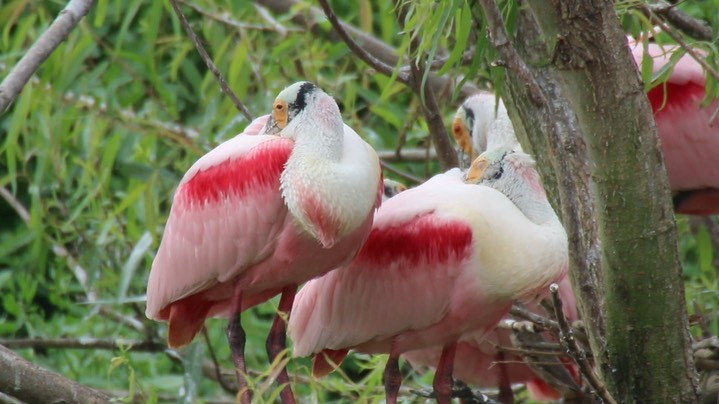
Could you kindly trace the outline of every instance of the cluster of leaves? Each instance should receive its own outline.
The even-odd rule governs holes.
[[[203,153],[242,130],[246,123],[200,60],[167,2],[135,0],[98,0],[90,13],[42,66],[0,122],[0,186],[5,192],[0,211],[0,339],[81,337],[154,339],[165,334],[164,325],[145,320],[143,297],[149,269],[169,210],[173,190],[187,168]],[[427,126],[419,112],[419,100],[404,85],[366,69],[341,42],[331,42],[329,22],[318,21],[315,30],[301,29],[290,20],[292,15],[308,13],[310,3],[298,3],[287,16],[273,16],[253,2],[197,0],[191,3],[204,11],[185,7],[188,18],[236,94],[257,117],[267,112],[276,93],[295,80],[312,80],[337,98],[346,121],[378,150],[427,146]],[[433,1],[419,1],[410,8],[401,31],[391,2],[361,0],[358,7],[336,0],[333,5],[340,17],[405,53],[414,37],[422,39],[414,57],[443,61],[431,74],[448,74],[487,88],[497,81],[502,69],[489,67],[493,55],[472,3],[460,0],[441,8]],[[152,402],[168,394],[191,401],[199,397],[226,397],[217,383],[202,377],[201,366],[208,356],[206,344],[201,338],[185,351],[180,363],[159,352],[136,352],[128,348],[115,350],[25,349],[18,351],[32,361],[88,385],[131,398],[136,392]],[[382,397],[381,370],[384,359],[354,356],[344,371],[320,382],[311,379],[307,360],[291,360],[290,372],[303,377],[295,392],[312,400],[355,399],[372,401]],[[0,4],[0,71],[4,76],[63,8],[61,2],[33,2],[13,0]],[[692,232],[687,220],[682,220],[682,247],[690,300],[696,299],[704,310],[716,312],[718,302],[714,250],[711,234],[703,226]],[[269,369],[263,346],[276,305],[274,301],[246,312],[242,320],[248,332],[247,355],[250,370]],[[224,321],[208,320],[208,340],[223,364],[230,355],[224,336]],[[436,162],[429,160],[420,163],[398,162],[395,168],[424,178],[439,170]],[[442,99],[442,113],[449,119],[457,105],[457,86]],[[719,26],[716,15],[703,5],[689,10]],[[407,386],[429,386],[428,375],[411,373]],[[463,62],[463,53],[470,47],[477,48],[477,56]],[[265,385],[268,400],[278,392]],[[260,387],[268,373],[256,377]],[[509,2],[504,11],[511,17],[512,8]],[[121,319],[136,319],[133,327]]]

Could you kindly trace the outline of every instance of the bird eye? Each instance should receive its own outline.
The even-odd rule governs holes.
[[[493,174],[491,178],[494,180],[498,180],[503,174],[503,167],[500,166],[498,170]]]
[[[279,103],[275,105],[275,110],[280,111],[282,111],[284,107],[283,104]]]

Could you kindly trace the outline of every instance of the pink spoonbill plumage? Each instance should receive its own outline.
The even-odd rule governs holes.
[[[498,149],[486,153],[476,159],[466,176],[458,168],[436,176],[420,186],[404,191],[384,202],[378,211],[369,237],[357,257],[347,265],[309,282],[298,292],[289,326],[295,356],[314,355],[313,374],[322,375],[333,370],[328,361],[340,363],[350,348],[367,353],[390,353],[384,377],[388,403],[396,402],[399,386],[398,357],[407,351],[436,346],[443,347],[434,386],[439,402],[448,402],[451,394],[451,375],[456,343],[462,335],[472,332],[484,334],[490,332],[509,309],[514,299],[535,294],[566,274],[567,246],[566,233],[548,202],[531,158],[524,153]]]
[[[189,343],[202,327],[206,318],[220,315],[229,317],[227,332],[240,388],[240,400],[247,403],[251,398],[245,378],[244,347],[245,335],[240,323],[240,312],[281,293],[279,311],[289,314],[298,285],[346,263],[354,257],[369,234],[375,211],[380,203],[383,190],[381,170],[376,152],[342,121],[339,109],[334,99],[312,83],[299,81],[280,92],[272,107],[272,114],[253,121],[245,132],[223,143],[199,159],[187,172],[177,188],[161,243],[153,263],[148,282],[146,316],[168,322],[168,346],[178,347]],[[278,312],[267,340],[267,349],[271,362],[285,347],[285,322]],[[283,402],[294,402],[286,371],[282,369],[277,380],[285,386],[281,394]]]
[[[556,399],[561,394],[546,384],[520,357],[497,351],[496,346],[512,347],[511,332],[504,330],[496,330],[485,338],[474,333],[463,336],[457,346],[457,358],[454,363],[454,370],[458,379],[477,387],[485,388],[498,388],[511,394],[511,384],[525,383],[533,398],[541,400]],[[486,150],[502,147],[517,150],[521,150],[512,124],[502,101],[495,94],[483,92],[467,98],[458,109],[452,122],[452,132],[459,146],[460,161],[463,156],[474,156]],[[441,346],[408,352],[405,356],[412,364],[434,367],[440,354]],[[565,315],[571,320],[577,319],[575,298],[566,274],[559,282]],[[563,385],[572,388],[576,385],[568,373],[576,373],[574,369],[567,365],[568,371],[553,368],[564,368],[558,361],[557,366],[543,366],[563,380]],[[534,301],[528,301],[527,308],[537,314],[543,313]],[[552,360],[546,358],[542,361],[547,365]]]
[[[713,100],[703,107],[702,103],[706,95],[706,81],[704,69],[695,59],[686,54],[678,59],[665,82],[656,83],[647,93],[653,112],[671,188],[674,195],[675,209],[678,213],[705,215],[719,213],[719,121],[717,117],[718,101]],[[638,42],[629,38],[629,44],[637,65],[641,68],[647,56],[652,59],[652,70],[655,74],[663,70],[671,60],[674,53],[680,51],[679,46],[666,46],[649,42]]]
[[[502,100],[494,94],[487,92],[481,92],[468,97],[458,109],[452,121],[451,132],[459,147],[458,154],[460,161],[471,161],[484,151],[503,147],[518,151],[522,151],[521,147],[517,141],[512,124]]]
[[[486,335],[475,333],[464,334],[457,344],[457,351],[453,369],[453,377],[475,387],[499,389],[501,397],[505,391],[511,392],[511,386],[525,383],[532,399],[540,401],[555,401],[562,398],[561,392],[549,385],[530,366],[524,362],[522,357],[514,353],[504,352],[499,348],[515,348],[512,339],[512,331],[498,328]],[[562,387],[568,390],[576,386],[576,368],[564,365],[560,360],[549,357],[542,357],[541,363],[551,372],[553,377],[562,381]],[[432,347],[407,352],[404,356],[413,366],[420,369],[426,367],[434,369],[441,355],[442,347]],[[578,320],[575,299],[567,274],[558,283],[565,316],[571,321]],[[529,311],[539,315],[547,314],[540,308],[536,299],[531,299],[524,305]]]

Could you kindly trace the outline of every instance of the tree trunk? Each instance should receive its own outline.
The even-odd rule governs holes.
[[[583,318],[587,326],[598,369],[611,395],[620,403],[697,402],[697,384],[690,347],[680,262],[678,257],[676,231],[668,184],[650,108],[611,1],[601,0],[528,0],[518,6],[514,38],[522,63],[518,66],[508,63],[505,98],[521,142],[535,157],[548,190],[559,197],[563,222],[569,235],[571,276]],[[503,58],[502,43],[493,38]]]

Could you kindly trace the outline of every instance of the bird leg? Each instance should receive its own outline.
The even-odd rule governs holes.
[[[504,353],[500,351],[496,355],[496,366],[498,366],[499,372],[499,392],[498,401],[503,404],[509,404],[514,403],[513,390],[512,392],[511,384],[508,373],[507,365],[505,361],[505,357]]]
[[[439,363],[436,370],[433,385],[436,400],[438,404],[450,404],[452,396],[452,388],[453,382],[452,378],[453,364],[456,351],[456,342],[452,342],[444,346],[441,355]]]
[[[294,285],[283,288],[277,314],[273,322],[266,344],[266,349],[270,363],[274,363],[276,359],[286,348],[286,324],[289,319],[290,312],[292,307],[296,292],[298,286]],[[285,404],[294,404],[295,400],[291,388],[286,366],[282,364],[282,368],[279,373],[276,380],[283,387],[280,394],[281,402]]]
[[[229,343],[233,359],[238,385],[238,394],[236,398],[241,404],[249,404],[252,400],[252,393],[248,386],[244,352],[246,336],[241,324],[242,302],[242,288],[235,287],[233,293],[230,310],[230,314],[226,331],[227,338]]]
[[[399,369],[399,355],[391,349],[385,368],[383,375],[383,380],[386,393],[386,404],[396,404],[397,402],[398,394],[401,383],[401,377]]]

